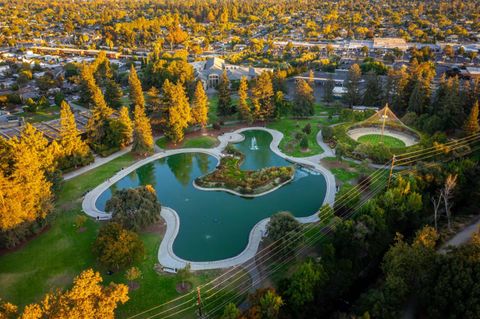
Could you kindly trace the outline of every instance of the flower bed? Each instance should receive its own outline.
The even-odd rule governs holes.
[[[265,168],[258,170],[241,170],[240,166],[244,158],[244,154],[232,147],[227,147],[225,157],[221,158],[220,163],[216,170],[204,176],[200,177],[195,180],[195,184],[200,187],[207,188],[224,188],[241,194],[252,195],[263,193],[272,189],[293,179],[295,171],[294,166],[274,167]]]

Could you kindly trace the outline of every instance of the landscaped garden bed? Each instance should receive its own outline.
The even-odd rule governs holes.
[[[206,175],[196,179],[195,183],[198,187],[216,189],[226,189],[244,195],[255,195],[264,193],[292,180],[296,171],[293,166],[273,167],[265,168],[258,170],[241,170],[240,167],[245,155],[233,147],[229,146],[226,150],[226,156],[221,158],[220,163],[215,171]]]

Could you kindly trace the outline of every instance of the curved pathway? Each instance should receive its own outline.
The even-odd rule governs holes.
[[[244,137],[241,133],[248,130],[261,130],[269,132],[272,136],[271,149],[277,155],[287,160],[318,171],[322,173],[326,181],[326,191],[324,203],[333,206],[335,198],[335,179],[332,173],[320,164],[319,159],[330,155],[332,150],[322,142],[321,147],[325,149],[323,154],[305,158],[298,158],[286,155],[279,148],[279,144],[283,137],[282,132],[262,127],[248,127],[218,136],[220,143],[217,147],[209,149],[201,148],[188,148],[162,151],[142,160],[119,172],[86,194],[82,207],[86,214],[99,220],[110,219],[112,215],[97,209],[95,204],[99,196],[112,185],[141,166],[161,158],[180,153],[205,153],[218,159],[222,156],[222,152],[229,143],[235,143],[243,141]],[[192,270],[201,270],[225,268],[240,265],[251,259],[255,256],[269,220],[266,218],[257,223],[250,232],[247,247],[238,255],[227,259],[205,262],[190,262],[175,255],[172,247],[180,226],[179,217],[175,210],[167,207],[162,207],[161,214],[167,225],[166,233],[161,242],[158,254],[158,259],[161,265],[167,268],[174,269],[184,268],[189,262]],[[301,223],[309,223],[318,221],[317,211],[311,216],[296,218]],[[322,137],[317,135],[317,140]]]

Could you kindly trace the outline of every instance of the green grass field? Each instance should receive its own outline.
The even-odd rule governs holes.
[[[217,138],[210,136],[196,136],[198,137],[187,138],[176,146],[180,148],[211,148],[217,145],[219,142]],[[158,139],[157,138],[156,145],[163,149],[168,148],[168,140],[166,137],[162,137]]]
[[[112,281],[126,283],[123,270],[110,276],[96,263],[92,248],[100,224],[91,219],[86,222],[84,232],[79,232],[75,226],[75,217],[81,213],[81,201],[84,193],[99,184],[119,170],[133,163],[136,159],[130,154],[126,154],[100,167],[66,182],[58,196],[55,218],[52,222],[49,230],[27,243],[16,251],[0,255],[0,299],[22,306],[41,300],[44,294],[58,288],[67,288],[71,286],[72,279],[83,270],[90,268],[100,271],[105,283]],[[157,232],[144,232],[139,233],[145,245],[146,256],[144,260],[137,265],[143,273],[142,278],[138,280],[140,286],[137,290],[129,292],[130,299],[126,304],[119,307],[118,314],[120,318],[132,315],[178,296],[175,287],[179,280],[173,275],[159,275],[154,269],[154,265],[158,262],[157,255],[161,237]],[[217,272],[205,272],[198,276],[192,276],[191,282],[195,285],[211,279]]]
[[[394,148],[399,148],[404,147],[406,146],[404,142],[394,137],[384,135],[382,139],[382,136],[378,134],[369,134],[367,135],[362,136],[356,140],[360,143],[368,143],[373,144],[384,143],[387,147]]]
[[[60,117],[60,109],[58,106],[54,105],[47,108],[41,109],[36,112],[33,113],[29,112],[23,112],[15,114],[16,116],[20,117],[24,117],[25,121],[30,123],[34,123],[56,119]]]
[[[280,143],[280,149],[288,155],[299,157],[306,157],[323,153],[323,149],[318,144],[315,137],[320,129],[319,124],[323,122],[319,119],[282,119],[274,122],[268,123],[267,128],[276,129],[284,134],[284,137]],[[300,131],[308,124],[310,124],[312,128],[312,132],[308,136],[309,145],[308,150],[302,150],[298,142],[295,138],[295,133]]]

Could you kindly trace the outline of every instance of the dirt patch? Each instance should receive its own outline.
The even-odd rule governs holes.
[[[82,233],[86,231],[88,229],[86,227],[82,227],[77,230],[78,233]]]
[[[336,168],[343,169],[351,171],[353,171],[351,167],[346,163],[339,161],[333,161],[321,160],[321,164],[328,169],[334,169]]]
[[[181,294],[183,294],[187,293],[191,290],[193,286],[191,282],[186,281],[182,284],[183,283],[178,283],[176,286],[176,291]]]
[[[158,222],[154,224],[147,226],[144,230],[144,232],[148,233],[152,233],[159,234],[163,236],[165,234],[166,228],[166,224],[163,220],[163,219]]]
[[[62,288],[67,286],[71,284],[72,281],[74,276],[72,274],[68,273],[61,273],[48,278],[47,285],[51,288]]]
[[[128,283],[129,291],[134,291],[140,288],[140,284],[138,282],[132,281],[134,282],[130,282]]]

